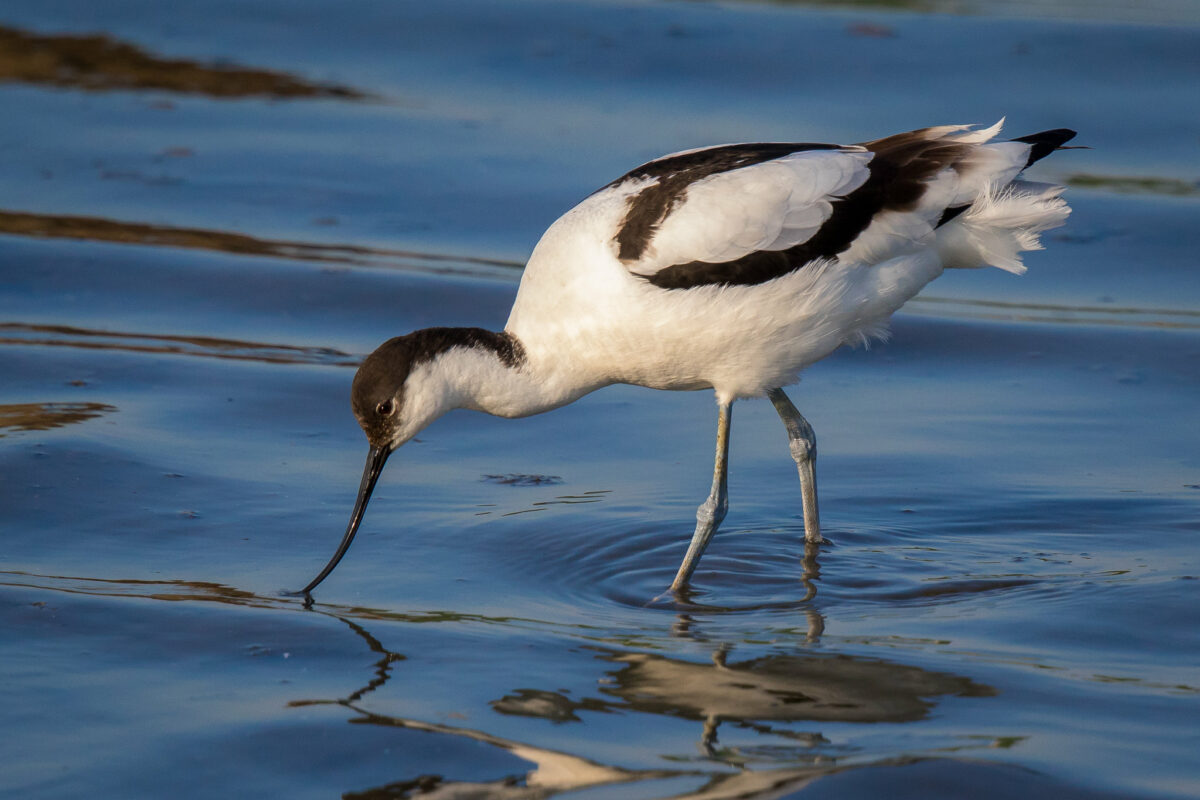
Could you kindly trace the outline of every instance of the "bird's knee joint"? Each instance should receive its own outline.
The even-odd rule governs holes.
[[[726,501],[714,501],[711,498],[700,505],[697,510],[697,520],[702,523],[709,524],[719,524],[726,516],[728,504]]]
[[[798,464],[808,461],[815,461],[817,452],[815,439],[811,438],[794,438],[789,441],[789,447],[792,457]]]

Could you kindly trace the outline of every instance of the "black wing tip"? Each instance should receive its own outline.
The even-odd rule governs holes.
[[[1031,148],[1027,163],[1027,167],[1058,149],[1077,135],[1076,131],[1064,128],[1059,128],[1040,132],[1021,137],[1014,138],[1013,141],[1030,144]]]

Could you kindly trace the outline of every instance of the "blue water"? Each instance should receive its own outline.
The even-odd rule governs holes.
[[[1193,797],[1200,793],[1200,281],[1195,276],[1200,204],[1200,14],[1172,2],[1108,8],[1003,3],[903,8],[737,3],[197,3],[9,1],[0,9],[0,722],[0,794],[22,798],[276,796],[545,798]],[[811,369],[791,396],[817,430],[823,529],[832,544],[806,562],[796,476],[777,417],[766,402],[738,403],[733,421],[730,513],[697,572],[690,604],[655,601],[672,579],[710,479],[715,409],[710,395],[611,387],[548,415],[512,421],[456,411],[393,456],[354,547],[308,608],[279,592],[306,583],[332,553],[349,513],[366,446],[347,404],[353,364],[385,338],[425,325],[503,326],[526,257],[545,226],[582,197],[641,161],[675,149],[736,140],[856,141],[927,124],[992,121],[1003,114],[1013,135],[1068,125],[1090,149],[1055,154],[1029,175],[1068,183],[1074,213],[1019,278],[997,270],[948,273],[897,315],[889,343],[838,353]],[[190,89],[170,60],[271,71],[317,87],[335,84],[360,96],[243,96],[227,74],[224,94]],[[136,89],[119,59],[90,62],[50,35],[89,32],[148,54]]]

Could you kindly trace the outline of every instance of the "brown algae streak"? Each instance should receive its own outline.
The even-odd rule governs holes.
[[[0,345],[48,346],[172,355],[181,355],[278,364],[320,364],[338,366],[356,366],[360,359],[342,351],[331,348],[297,346],[251,342],[211,337],[119,332],[87,329],[73,326],[27,324],[16,322],[0,323]]]
[[[220,98],[238,98],[243,97],[368,99],[367,93],[341,85],[312,83],[282,72],[245,67],[198,63],[193,61],[160,57],[129,43],[120,41],[103,34],[77,35],[46,35],[0,26],[0,82],[16,82],[95,91],[130,90],[162,90]]]
[[[445,275],[514,275],[524,266],[520,262],[474,257],[391,249],[371,248],[359,245],[300,242],[265,239],[235,232],[197,228],[186,228],[96,217],[44,214],[0,209],[0,234],[47,239],[67,239],[215,251],[247,256],[269,257],[361,267],[391,268]]]
[[[14,432],[44,431],[86,421],[117,410],[114,406],[92,402],[45,402],[38,403],[0,404],[0,439]]]

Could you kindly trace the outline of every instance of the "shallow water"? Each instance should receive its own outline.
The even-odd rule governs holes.
[[[8,1],[0,18],[0,616],[0,794],[23,797],[480,797],[497,798],[1194,797],[1200,791],[1200,282],[1197,277],[1199,17],[1189,4],[917,4],[483,3],[199,3]],[[701,565],[688,604],[656,600],[674,574],[711,475],[712,397],[613,386],[549,415],[508,422],[462,411],[442,419],[390,461],[355,546],[309,607],[279,592],[309,580],[331,554],[348,515],[366,447],[346,403],[354,363],[386,337],[428,324],[502,326],[525,258],[545,225],[580,198],[642,160],[683,147],[745,139],[858,140],[928,123],[989,121],[1004,113],[1013,134],[1070,125],[1092,149],[1058,154],[1030,174],[1069,183],[1074,214],[1020,279],[996,270],[946,274],[897,316],[889,344],[840,352],[810,370],[792,397],[818,430],[823,521],[830,546],[805,554],[796,477],[775,412],[762,401],[736,405],[728,518]]]

